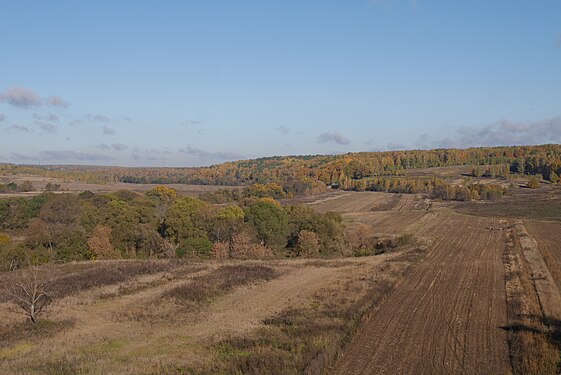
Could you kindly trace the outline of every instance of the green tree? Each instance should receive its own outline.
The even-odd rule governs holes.
[[[176,200],[171,207],[167,210],[164,221],[165,225],[165,236],[174,239],[175,242],[178,243],[187,238],[200,236],[207,228],[213,215],[211,206],[202,200],[190,197],[181,197]]]
[[[230,241],[232,237],[236,232],[242,226],[245,215],[244,211],[238,205],[231,205],[225,207],[218,212],[214,218],[210,230],[211,235],[216,242],[226,241]]]
[[[259,240],[265,246],[278,249],[283,247],[286,245],[287,237],[289,233],[288,216],[284,210],[276,205],[275,204],[263,201],[259,201],[246,208],[246,220],[256,231]]]
[[[209,258],[212,250],[213,244],[205,234],[200,236],[187,238],[181,241],[181,242],[177,248],[176,253],[178,257],[193,256],[197,256],[205,258]]]

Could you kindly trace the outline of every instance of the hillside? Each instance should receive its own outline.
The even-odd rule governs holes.
[[[545,179],[556,182],[561,172],[561,145],[554,144],[531,146],[487,147],[460,149],[409,150],[398,151],[349,153],[340,155],[279,156],[229,162],[200,168],[166,168],[79,166],[45,166],[4,164],[0,165],[0,175],[37,175],[93,183],[107,183],[114,182],[167,184],[171,183],[215,185],[245,185],[255,183],[277,183],[283,186],[287,192],[292,192],[296,195],[320,190],[327,185],[337,185],[347,188],[352,188],[352,181],[378,176],[407,176],[409,171],[413,169],[464,165],[485,166],[481,173],[494,175],[517,174],[541,174]]]

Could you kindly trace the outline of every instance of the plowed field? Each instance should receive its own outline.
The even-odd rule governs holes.
[[[372,314],[359,332],[347,351],[334,366],[333,373],[340,374],[504,374],[510,371],[507,335],[501,327],[507,323],[503,265],[501,259],[505,243],[504,231],[487,229],[501,226],[498,220],[477,218],[452,214],[437,213],[425,216],[412,227],[419,235],[433,239],[434,247],[428,258],[416,266],[378,311]]]

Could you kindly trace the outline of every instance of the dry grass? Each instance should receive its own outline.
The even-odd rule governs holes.
[[[507,234],[507,241],[503,258],[505,270],[508,310],[507,310],[509,325],[503,328],[508,332],[511,366],[514,374],[527,375],[558,374],[560,357],[559,342],[555,342],[556,330],[550,327],[550,323],[544,318],[539,299],[531,277],[531,272],[522,255],[520,245],[510,229]]]
[[[178,303],[199,303],[207,302],[239,286],[262,281],[270,281],[280,274],[270,267],[259,265],[225,265],[210,273],[196,277],[188,283],[183,285],[178,286],[166,292],[163,297],[173,298]]]
[[[0,326],[0,349],[7,347],[19,341],[31,341],[43,337],[55,334],[69,328],[73,327],[73,321],[52,321],[43,319],[39,319],[36,324],[25,322],[9,325]]]
[[[51,295],[54,299],[58,299],[94,288],[125,282],[138,276],[170,271],[180,266],[181,263],[174,261],[148,261],[137,260],[133,261],[109,261],[85,262],[74,264],[71,263],[58,266],[52,266],[48,265],[40,267],[38,276],[43,280],[50,280],[49,287]],[[5,272],[0,275],[0,284],[6,283],[17,275],[20,271],[15,272]],[[0,303],[8,300],[7,295],[0,295]]]
[[[156,274],[144,273],[145,267],[128,268],[124,282],[111,271],[98,282],[91,284],[92,269],[81,279],[74,278],[88,269],[80,264],[76,265],[81,271],[64,276],[57,273],[57,279],[74,280],[84,291],[60,288],[59,293],[67,295],[56,300],[44,317],[50,320],[39,330],[31,331],[28,326],[15,324],[0,334],[5,346],[0,347],[0,374],[103,374],[131,373],[140,374],[300,373],[306,369],[316,373],[332,360],[357,327],[364,312],[381,301],[390,291],[406,264],[386,261],[398,255],[384,255],[379,257],[343,260],[306,260],[213,262],[181,266]],[[120,269],[116,265],[106,262],[107,269]]]
[[[366,276],[351,278],[335,287],[324,288],[310,299],[308,304],[297,308],[288,308],[270,318],[264,320],[265,327],[250,336],[235,336],[215,343],[210,347],[216,354],[218,361],[212,368],[201,369],[202,373],[247,374],[322,374],[350,340],[367,312],[371,311],[377,306],[390,294],[405,271],[409,263],[395,263],[381,263]]]

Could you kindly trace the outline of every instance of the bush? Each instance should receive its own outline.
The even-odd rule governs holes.
[[[408,245],[413,244],[416,242],[414,234],[406,233],[397,237],[395,241],[397,247],[404,246]]]
[[[234,236],[231,243],[230,252],[230,256],[235,259],[269,258],[273,256],[272,250],[261,244],[256,244],[251,242],[251,235],[244,231]]]
[[[212,245],[211,255],[213,259],[225,259],[229,258],[230,255],[229,246],[227,243],[221,242],[217,242]]]
[[[539,180],[540,179],[536,176],[530,176],[530,177],[527,183],[527,187],[533,189],[538,189],[540,185]]]
[[[182,241],[176,251],[177,257],[194,256],[198,256],[207,258],[210,257],[213,246],[212,242],[205,236],[201,236],[199,237],[191,237],[186,239]]]
[[[309,258],[318,257],[320,254],[320,246],[319,239],[316,233],[306,230],[302,230],[298,235],[297,252],[297,256],[305,257]]]

